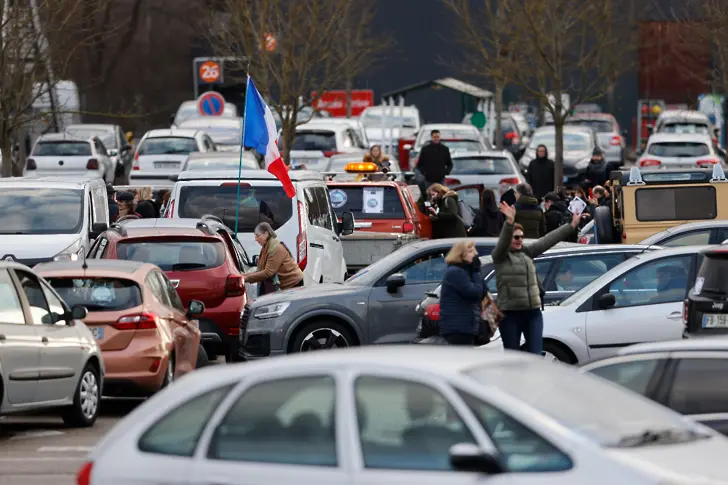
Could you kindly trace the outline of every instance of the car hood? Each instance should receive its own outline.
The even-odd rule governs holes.
[[[79,234],[75,234],[13,235],[4,234],[0,236],[0,258],[4,260],[11,256],[14,260],[40,259],[53,257],[79,240]]]
[[[325,299],[329,301],[334,301],[342,296],[351,295],[361,291],[369,292],[371,288],[351,285],[335,284],[316,284],[302,288],[297,288],[265,295],[251,303],[252,308],[286,301],[297,300],[305,300],[310,303],[314,299]]]

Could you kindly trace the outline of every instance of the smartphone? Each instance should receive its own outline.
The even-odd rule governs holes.
[[[424,204],[426,208],[430,208],[432,205],[430,201],[425,201]]]

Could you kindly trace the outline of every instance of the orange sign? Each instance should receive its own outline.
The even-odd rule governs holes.
[[[269,52],[274,52],[277,46],[277,41],[275,37],[270,33],[266,33],[264,36],[265,44],[265,49]]]
[[[220,79],[221,75],[221,68],[219,63],[215,61],[206,61],[200,65],[199,70],[199,78],[204,82],[208,83],[212,83],[216,82]]]

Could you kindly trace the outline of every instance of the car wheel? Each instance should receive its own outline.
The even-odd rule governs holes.
[[[572,358],[567,351],[562,348],[559,344],[553,342],[545,341],[543,347],[543,355],[545,360],[553,362],[561,362],[569,364],[573,364],[574,363]]]
[[[355,345],[355,341],[349,330],[339,323],[328,321],[318,321],[307,325],[298,332],[292,346],[292,353],[333,349],[336,348],[347,348]]]
[[[175,374],[174,375],[175,363],[175,358],[173,353],[170,353],[168,360],[167,369],[166,367],[164,379],[160,388],[160,390],[165,388],[171,384],[174,380]]]
[[[197,359],[196,364],[196,368],[201,368],[209,365],[209,358],[204,346],[200,345],[198,351]]]
[[[63,418],[65,425],[72,427],[88,427],[93,425],[98,416],[100,404],[100,386],[99,371],[94,364],[89,363],[85,366],[78,383],[74,395],[73,404],[64,411]]]

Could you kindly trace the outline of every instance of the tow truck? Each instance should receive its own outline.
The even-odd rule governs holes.
[[[323,173],[326,177],[332,206],[339,220],[343,212],[352,211],[355,217],[355,233],[341,237],[342,244],[349,274],[353,274],[406,244],[422,238],[431,238],[432,232],[430,220],[418,208],[419,188],[396,180],[400,174],[394,172],[380,171],[376,164],[364,162],[348,163],[343,174],[332,172]]]

